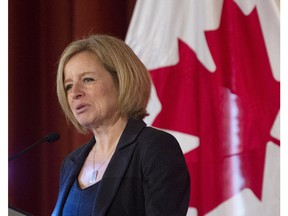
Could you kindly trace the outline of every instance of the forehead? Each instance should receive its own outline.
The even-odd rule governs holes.
[[[68,66],[66,65],[75,64],[81,64],[79,63],[85,64],[89,63],[90,64],[102,64],[98,56],[94,53],[90,51],[84,51],[77,53],[71,56],[67,61],[64,67],[64,69]]]
[[[66,76],[70,76],[68,75],[74,73],[93,72],[97,71],[100,69],[104,69],[104,67],[99,58],[96,54],[93,53],[88,51],[83,51],[85,52],[81,52],[74,55],[68,60],[63,69],[64,71],[64,77]]]

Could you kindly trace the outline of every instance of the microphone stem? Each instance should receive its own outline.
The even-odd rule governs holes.
[[[9,157],[8,160],[9,161],[15,160],[16,159],[22,155],[29,151],[35,146],[47,140],[45,139],[47,138],[42,138],[42,139],[29,146],[23,150],[19,152],[14,155]]]

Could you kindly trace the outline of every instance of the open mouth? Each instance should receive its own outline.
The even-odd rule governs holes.
[[[80,114],[86,111],[88,106],[89,105],[83,104],[81,104],[77,106],[76,109],[76,114]]]

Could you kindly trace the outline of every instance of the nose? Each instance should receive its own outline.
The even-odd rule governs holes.
[[[82,87],[81,84],[77,83],[76,83],[72,86],[71,91],[71,95],[73,99],[78,99],[84,96],[84,92]]]

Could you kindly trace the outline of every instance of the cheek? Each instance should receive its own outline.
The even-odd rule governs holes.
[[[108,97],[110,102],[113,103],[115,103],[117,100],[117,92],[114,86],[110,88],[106,91],[106,97]]]
[[[67,96],[67,100],[66,98],[68,106],[72,112],[74,111],[71,109],[72,101],[73,100],[69,99],[71,98]]]
[[[116,90],[115,90],[114,86],[110,84],[105,84],[107,85],[103,85],[96,90],[95,93],[99,96],[101,96],[105,98],[111,99],[115,97]]]

